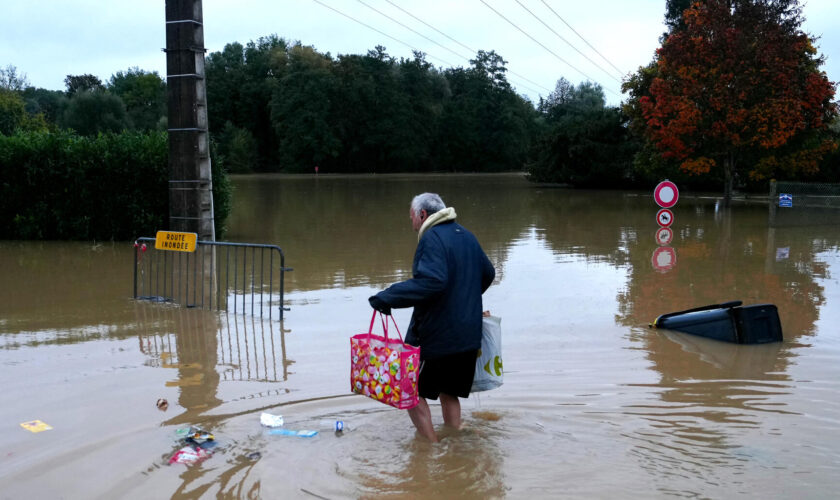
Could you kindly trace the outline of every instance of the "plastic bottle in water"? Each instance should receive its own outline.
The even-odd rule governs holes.
[[[345,425],[345,422],[341,420],[322,420],[320,423],[320,428],[325,431],[331,431],[340,434],[351,429]]]

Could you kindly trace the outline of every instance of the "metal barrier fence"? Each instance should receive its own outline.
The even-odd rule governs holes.
[[[197,241],[195,252],[184,252],[155,249],[155,238],[141,237],[136,240],[134,256],[134,299],[179,304],[189,308],[198,308],[231,312],[263,317],[283,319],[284,307],[285,272],[293,270],[285,266],[285,259],[282,249],[273,245],[208,241]],[[273,312],[276,307],[279,313]]]
[[[840,184],[795,182],[785,181],[772,181],[770,185],[769,200],[769,225],[774,227],[781,226],[816,225],[831,225],[840,223]]]

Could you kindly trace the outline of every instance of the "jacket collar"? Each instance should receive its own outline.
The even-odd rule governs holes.
[[[456,214],[453,207],[447,207],[429,216],[424,222],[418,232],[418,242],[425,232],[425,231],[438,224],[449,221],[455,220]]]

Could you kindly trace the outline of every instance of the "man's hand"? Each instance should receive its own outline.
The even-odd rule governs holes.
[[[483,310],[482,316],[485,317],[490,317],[491,315],[490,311],[488,310],[484,311]]]
[[[369,302],[372,308],[386,315],[391,315],[391,307],[375,295],[369,298]]]

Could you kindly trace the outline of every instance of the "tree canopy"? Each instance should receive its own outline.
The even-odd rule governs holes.
[[[99,78],[91,74],[84,74],[82,75],[67,75],[65,79],[65,83],[67,95],[71,97],[78,92],[85,91],[95,91],[104,89],[102,82]]]
[[[148,72],[135,67],[124,71],[119,71],[110,78],[107,88],[112,94],[119,96],[125,106],[127,115],[134,129],[147,130],[163,129],[165,121],[161,119],[167,116],[167,107],[166,84],[157,72]]]
[[[632,94],[626,108],[642,123],[636,125],[664,159],[678,162],[682,171],[699,175],[719,172],[723,176],[726,201],[730,199],[735,177],[747,177],[754,180],[815,173],[822,155],[837,146],[823,134],[837,113],[834,97],[834,85],[819,68],[823,61],[814,48],[814,40],[801,30],[801,10],[796,0],[708,0],[695,3],[683,12],[683,25],[677,23],[665,38],[653,64],[639,71],[624,84]]]
[[[516,93],[507,80],[507,61],[493,50],[479,50],[466,66],[435,68],[420,51],[407,58],[394,58],[380,45],[363,54],[331,54],[272,34],[244,44],[234,41],[205,59],[211,150],[219,152],[229,170],[239,172],[312,172],[317,165],[322,173],[479,171],[527,170],[532,180],[583,186],[627,187],[669,178],[691,189],[723,186],[728,198],[734,186],[759,189],[770,178],[803,180],[821,169],[823,179],[835,172],[840,132],[827,127],[837,116],[833,85],[825,76],[812,38],[801,31],[801,12],[795,0],[665,0],[665,32],[653,61],[627,77],[622,88],[630,95],[620,108],[607,105],[602,89],[589,81],[575,85],[561,77],[555,90],[536,104]],[[165,130],[167,117],[166,82],[158,74],[135,67],[117,72],[105,83],[91,74],[67,75],[65,92],[30,87],[25,75],[12,66],[0,70],[0,135],[18,131],[69,128],[88,136],[106,132]]]
[[[557,83],[554,91],[537,107],[543,117],[544,126],[534,150],[534,159],[527,169],[534,180],[542,182],[557,182],[586,187],[627,187],[637,181],[631,169],[633,156],[638,146],[626,127],[626,116],[617,108],[607,106],[603,90],[599,85],[585,82],[575,86],[562,77]]]
[[[263,171],[310,172],[318,165],[321,172],[397,172],[522,170],[529,154],[536,113],[530,102],[517,95],[506,80],[505,60],[494,52],[479,51],[467,68],[436,69],[419,51],[411,58],[395,59],[380,45],[364,54],[324,54],[309,46],[270,36],[248,44],[232,43],[208,56],[206,67],[211,131],[225,154],[238,156],[228,164]],[[245,158],[243,145],[251,141],[256,145],[257,157]]]

